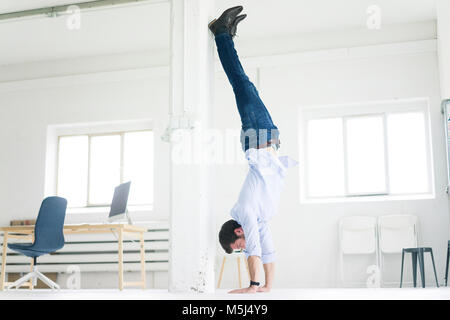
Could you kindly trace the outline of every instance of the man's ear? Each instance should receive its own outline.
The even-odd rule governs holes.
[[[234,231],[237,236],[240,236],[244,234],[243,228],[241,227],[237,228],[234,230]]]

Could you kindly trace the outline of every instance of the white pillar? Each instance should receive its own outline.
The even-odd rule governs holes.
[[[441,90],[442,100],[450,99],[450,0],[437,0],[437,21],[438,43],[439,66],[440,74]]]
[[[214,292],[214,263],[216,247],[216,239],[215,220],[210,209],[210,176],[208,166],[198,162],[200,141],[192,141],[192,134],[201,128],[206,129],[210,126],[214,72],[214,40],[207,27],[208,23],[213,18],[214,0],[171,0],[171,7],[171,93],[170,109],[171,119],[168,130],[171,141],[171,169],[169,178],[171,183],[170,206],[170,248],[169,291],[174,292]],[[185,151],[180,158],[180,150]]]

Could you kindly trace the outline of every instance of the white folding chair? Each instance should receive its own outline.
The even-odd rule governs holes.
[[[382,280],[384,261],[384,255],[389,254],[401,254],[404,247],[405,248],[413,248],[418,246],[418,218],[413,215],[386,215],[378,217],[378,237],[380,252],[380,274]]]
[[[352,216],[341,218],[339,222],[339,233],[340,273],[342,285],[346,284],[344,273],[344,255],[358,255],[362,254],[367,255],[371,254],[375,256],[375,263],[378,267],[379,264],[377,242],[377,229],[376,217],[368,216]]]

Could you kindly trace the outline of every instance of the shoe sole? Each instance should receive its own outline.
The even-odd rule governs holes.
[[[210,27],[213,23],[217,21],[217,19],[212,20],[208,25],[208,28],[210,28]]]

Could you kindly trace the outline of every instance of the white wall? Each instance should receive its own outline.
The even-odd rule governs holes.
[[[350,215],[417,214],[420,220],[421,244],[433,246],[439,274],[443,274],[444,262],[449,223],[447,197],[445,193],[446,175],[443,127],[440,111],[439,79],[436,52],[419,52],[413,55],[405,54],[351,58],[287,65],[280,59],[280,66],[274,66],[275,57],[248,59],[243,61],[251,80],[258,84],[261,96],[281,131],[283,142],[281,152],[298,159],[298,111],[301,106],[420,97],[429,97],[431,105],[431,113],[436,199],[426,200],[303,205],[299,203],[299,170],[292,168],[287,178],[278,216],[271,223],[278,254],[276,287],[332,287],[337,285],[337,222],[340,217]],[[47,125],[154,118],[156,143],[155,164],[155,208],[148,219],[168,219],[168,146],[159,140],[167,124],[168,96],[168,70],[155,72],[145,69],[141,59],[137,69],[124,72],[102,73],[91,73],[77,60],[81,76],[72,76],[62,69],[70,70],[70,64],[56,62],[66,77],[1,83],[0,88],[0,191],[0,225],[7,225],[11,219],[34,218],[44,194],[46,137]],[[229,219],[229,211],[236,200],[248,168],[241,164],[217,166],[214,175],[214,212],[219,229],[222,222]],[[232,91],[220,66],[216,77],[215,102],[213,113],[215,126],[220,129],[239,128],[239,120]],[[234,261],[226,265],[223,283],[224,288],[237,286],[236,265]],[[394,261],[388,279],[398,280],[399,261]],[[38,78],[50,69],[42,66],[33,69],[32,78]],[[18,66],[6,68],[11,73],[2,79],[13,78]],[[354,45],[374,44],[359,37]],[[120,64],[109,61],[112,70],[120,69]],[[216,264],[219,270],[221,259],[219,255]],[[122,64],[131,69],[129,60]],[[272,66],[264,66],[264,62],[269,60]],[[257,47],[253,46],[251,52],[258,52]],[[77,73],[76,68],[72,68],[71,74]],[[88,64],[95,66],[94,58]],[[238,52],[241,44],[237,38]],[[293,47],[286,42],[286,47]]]
[[[443,0],[437,0],[437,30],[439,45],[439,59],[441,74],[441,90],[443,99],[450,99],[450,19],[449,21],[450,13],[450,2]]]
[[[131,213],[132,218],[150,220],[166,220],[168,215],[168,191],[169,185],[167,179],[169,166],[167,161],[168,145],[160,140],[168,120],[168,75],[167,68],[155,68],[129,72],[125,71],[117,73],[96,73],[85,75],[4,83],[0,88],[0,175],[2,183],[0,185],[0,211],[4,213],[0,217],[0,225],[5,226],[13,219],[30,219],[35,218],[44,195],[46,157],[47,129],[49,125],[65,125],[96,122],[111,122],[141,119],[152,119],[155,136],[155,169],[154,208],[153,212]],[[102,288],[117,287],[117,273],[108,273],[103,277],[96,273],[82,273],[81,278],[81,288],[95,288],[94,282]],[[100,214],[85,213],[66,216],[66,223],[101,222],[106,220],[107,212]],[[167,287],[167,272],[148,272],[148,287],[163,288]],[[126,273],[126,278],[131,279],[140,277],[138,272]],[[67,276],[62,274],[58,280],[64,288]]]
[[[47,129],[48,125],[72,124],[140,119],[153,119],[155,135],[155,168],[155,193],[154,212],[148,215],[148,220],[167,218],[168,203],[168,185],[167,181],[168,167],[166,156],[169,147],[159,139],[167,124],[168,94],[168,77],[166,73],[148,71],[144,79],[124,77],[124,81],[112,81],[112,74],[95,74],[73,81],[74,77],[62,78],[55,80],[44,79],[39,81],[14,83],[14,91],[10,88],[4,89],[0,96],[0,143],[2,151],[0,155],[1,166],[0,173],[2,180],[0,187],[1,211],[7,213],[0,216],[0,225],[7,225],[11,219],[24,219],[34,217],[44,196]],[[66,221],[79,220],[74,216],[68,216]],[[87,215],[82,218],[87,222],[94,217]],[[20,90],[21,86],[31,88],[24,91]]]
[[[280,271],[287,274],[296,273],[302,286],[326,286],[333,281],[337,246],[337,219],[342,216],[351,215],[416,214],[420,220],[421,244],[434,247],[436,253],[438,268],[442,275],[444,256],[449,228],[447,194],[445,193],[446,177],[442,117],[440,111],[439,85],[437,63],[435,54],[422,54],[414,56],[405,56],[365,59],[335,63],[326,63],[314,64],[293,69],[273,68],[262,72],[262,87],[267,103],[275,107],[274,117],[280,119],[280,126],[285,126],[288,131],[284,133],[285,146],[297,154],[297,139],[293,139],[297,131],[291,118],[282,117],[281,107],[294,109],[298,106],[403,98],[426,97],[430,99],[432,138],[434,154],[436,199],[427,201],[374,202],[370,203],[317,205],[298,205],[298,187],[293,187],[298,183],[297,174],[290,180],[291,186],[285,196],[278,221],[274,223],[274,229],[283,232],[284,219],[289,220],[287,212],[295,212],[292,224],[299,227],[289,230],[293,234],[298,234],[296,241],[283,246],[283,240],[290,242],[288,237],[279,240],[280,253],[291,252],[300,243],[310,243],[308,247],[296,251],[293,255],[299,259],[312,262],[303,264],[299,268],[280,263]],[[269,89],[273,85],[276,78],[284,78],[282,95]],[[394,269],[388,278],[398,279],[399,269]],[[318,277],[308,277],[307,274],[314,270]],[[296,208],[285,206],[288,202],[297,204]]]

